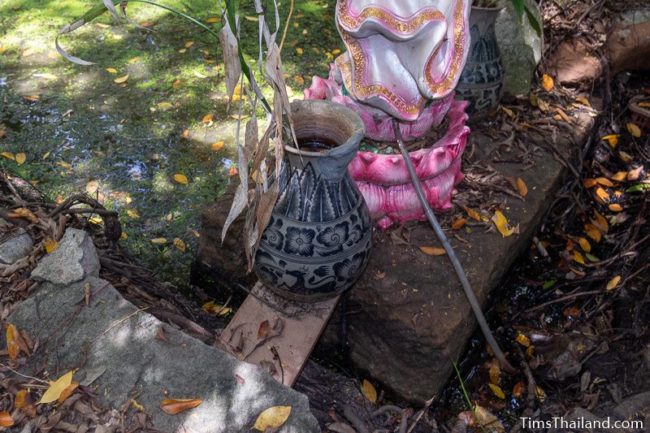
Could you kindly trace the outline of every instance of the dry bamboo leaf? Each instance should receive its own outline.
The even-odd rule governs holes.
[[[275,406],[266,409],[258,416],[253,427],[252,428],[261,432],[265,432],[269,429],[277,429],[285,423],[291,414],[292,408],[291,406]]]
[[[445,248],[433,247],[422,246],[418,248],[425,254],[432,256],[441,256],[446,254]]]
[[[505,433],[505,428],[498,418],[482,406],[476,405],[473,412],[473,416],[477,424],[478,424],[483,428],[480,430],[485,430],[492,433]]]
[[[609,230],[609,225],[607,220],[603,215],[596,211],[592,220],[591,218],[591,223],[597,228],[604,234],[607,234]]]
[[[236,86],[240,79],[241,73],[242,71],[238,51],[238,44],[237,39],[234,34],[234,29],[230,28],[229,20],[225,20],[223,28],[219,32],[219,38],[224,57],[225,81],[228,99],[231,100]]]
[[[576,250],[573,250],[572,255],[572,260],[578,263],[583,265],[585,264],[585,260],[581,253]]]
[[[361,386],[361,390],[366,399],[372,403],[376,403],[377,401],[377,393],[376,389],[372,383],[365,379],[364,379]]]
[[[166,414],[174,415],[196,407],[202,403],[202,399],[165,399],[160,403],[160,407]]]
[[[595,190],[595,194],[598,201],[602,203],[607,203],[610,199],[610,194],[601,187],[597,187]]]
[[[126,74],[113,80],[115,84],[121,84],[126,83],[129,77],[129,74]]]
[[[72,384],[72,380],[74,371],[70,371],[63,375],[55,381],[50,382],[49,388],[45,392],[38,403],[39,404],[44,404],[53,402],[58,400],[64,391]]]

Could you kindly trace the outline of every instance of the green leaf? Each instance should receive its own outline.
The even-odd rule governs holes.
[[[525,7],[525,12],[529,22],[531,26],[535,31],[540,38],[542,35],[542,29],[540,23],[537,19],[536,17],[530,9],[526,6]]]
[[[520,20],[523,16],[524,12],[526,8],[524,1],[525,0],[511,0],[511,1]]]
[[[542,287],[546,290],[552,288],[557,283],[557,279],[552,279],[544,282]]]
[[[650,184],[646,183],[638,183],[628,188],[628,189],[625,191],[630,193],[637,192],[643,192],[649,190],[650,190]]]

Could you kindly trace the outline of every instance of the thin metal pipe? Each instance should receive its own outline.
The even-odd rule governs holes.
[[[476,318],[480,328],[483,334],[503,369],[511,373],[517,372],[508,361],[500,348],[489,327],[481,308],[460,261],[448,240],[429,204],[412,162],[403,142],[398,122],[393,118],[393,126],[398,145],[420,202],[431,225],[437,237],[442,244],[448,256],[461,283],[462,287]]]

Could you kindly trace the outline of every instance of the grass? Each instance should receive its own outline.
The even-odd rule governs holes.
[[[164,10],[141,4],[128,4],[128,14],[134,21],[152,26],[154,32],[141,30],[132,24],[116,25],[107,14],[60,40],[70,54],[97,63],[89,67],[74,65],[58,55],[54,48],[54,39],[60,28],[76,19],[99,1],[6,0],[0,4],[0,128],[6,135],[0,139],[0,152],[26,153],[28,161],[19,166],[15,161],[0,157],[0,167],[14,172],[33,182],[50,200],[58,200],[98,184],[96,194],[108,208],[119,211],[125,233],[124,246],[167,280],[182,287],[188,284],[189,267],[196,248],[199,217],[203,206],[219,197],[230,180],[229,172],[234,156],[236,122],[227,111],[223,67],[218,43],[212,36]],[[334,25],[334,1],[298,1],[283,53],[290,95],[298,98],[312,75],[326,75],[333,50],[343,48]],[[164,3],[203,20],[220,15],[216,2],[206,0],[168,0]],[[252,9],[244,9],[242,22],[243,48],[252,63],[257,56],[257,23],[250,19],[254,14]],[[190,180],[186,186],[172,180],[175,173],[183,173]],[[171,245],[174,238],[182,239],[188,247],[184,252]],[[220,151],[213,151],[210,144],[223,140],[226,145]],[[149,240],[161,237],[169,239],[165,245],[152,244]],[[114,79],[129,74],[126,85],[114,84]],[[201,119],[209,113],[215,117],[212,123],[204,124]],[[287,2],[280,7],[283,18],[288,11]],[[182,138],[186,129],[190,131],[189,139]],[[261,80],[258,66],[251,64]],[[244,114],[252,114],[245,103]]]

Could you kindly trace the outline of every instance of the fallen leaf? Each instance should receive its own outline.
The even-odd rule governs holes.
[[[261,432],[266,432],[267,429],[277,429],[285,423],[289,417],[292,410],[292,406],[275,406],[266,409],[258,416],[253,427],[252,428]]]
[[[133,219],[138,219],[140,218],[140,214],[138,210],[136,209],[127,209],[127,211],[126,211],[128,216]]]
[[[498,418],[482,406],[476,405],[472,413],[473,417],[478,424],[483,428],[478,430],[485,430],[489,432],[496,433],[505,433],[505,428]]]
[[[35,102],[41,99],[39,95],[29,95],[27,96],[23,96],[23,100],[24,99],[30,102]]]
[[[129,78],[129,74],[127,74],[112,80],[117,84],[121,84],[125,83],[128,79]]]
[[[208,313],[213,314],[219,317],[223,317],[229,315],[233,311],[232,308],[222,306],[212,301],[210,301],[202,305],[202,309]]]
[[[422,246],[418,248],[424,253],[428,255],[435,256],[441,256],[446,254],[445,248],[433,247]]]
[[[106,68],[106,71],[111,74],[117,74],[118,72],[118,70],[112,67],[108,67],[110,68]]]
[[[57,399],[57,401],[59,404],[63,403],[66,399],[72,395],[79,385],[79,383],[73,381],[63,390]]]
[[[180,173],[176,173],[173,177],[174,181],[182,185],[186,185],[189,183],[188,179],[185,175]]]
[[[16,161],[15,160],[15,156],[14,154],[10,152],[4,151],[5,152],[1,152],[0,155],[7,159]]]
[[[599,243],[602,237],[601,231],[592,224],[586,224],[584,229],[586,234],[593,240]]]
[[[610,199],[610,195],[601,187],[597,187],[595,190],[595,194],[598,201],[604,204],[607,203]]]
[[[303,48],[298,47],[298,48],[295,49],[295,51],[298,56],[302,56],[304,52]]]
[[[257,334],[257,339],[258,341],[266,338],[268,334],[270,329],[271,329],[270,324],[268,320],[265,320],[260,323]]]
[[[543,87],[545,91],[550,92],[554,87],[554,81],[552,77],[546,74],[543,74],[542,79],[542,87]]]
[[[209,124],[213,121],[214,117],[214,115],[212,114],[207,114],[202,118],[202,122],[205,124]]]
[[[644,166],[640,166],[635,169],[629,170],[626,176],[626,179],[631,182],[636,181],[640,178],[643,172],[644,168]],[[16,155],[16,160],[18,157],[18,155]]]
[[[465,226],[467,222],[468,221],[464,218],[455,218],[452,222],[452,229],[457,230],[458,230]]]
[[[29,223],[34,223],[34,224],[38,223],[38,219],[35,214],[30,211],[29,209],[23,207],[21,208],[14,209],[10,211],[9,210],[8,216],[11,218],[22,218],[26,219],[31,222]]]
[[[634,160],[634,159],[631,155],[626,152],[622,151],[619,151],[619,156],[623,162],[628,163],[628,164],[633,162]]]
[[[184,129],[181,135],[181,138],[184,139],[188,139],[190,136],[190,130],[186,128],[187,129]]]
[[[633,137],[640,138],[642,134],[640,127],[634,123],[629,122],[631,123],[627,123],[627,129],[628,131]]]
[[[6,130],[2,129],[0,129],[0,138],[3,138],[7,135]]]
[[[499,108],[506,114],[511,118],[514,119],[516,116],[514,112],[510,109],[504,106],[500,105]]]
[[[168,242],[166,238],[162,237],[158,238],[154,238],[149,241],[152,243],[158,245],[163,245],[167,243]]]
[[[607,234],[609,230],[609,225],[607,220],[603,215],[596,211],[594,214],[594,217],[595,218],[591,219],[591,223],[599,230],[604,234]]]
[[[186,245],[184,241],[182,239],[178,238],[174,238],[173,243],[174,247],[180,251],[183,252],[187,251],[186,250]]]
[[[175,106],[170,102],[166,101],[164,101],[157,104],[157,108],[163,111],[166,111],[171,109]]]
[[[608,207],[609,210],[613,212],[619,212],[623,211],[623,207],[619,204],[613,203],[615,204],[610,204]]]
[[[540,98],[539,98],[537,102],[538,106],[539,109],[544,113],[548,112],[550,109],[550,104],[544,100]]]
[[[615,148],[618,144],[619,139],[620,135],[618,134],[610,134],[602,137],[601,138],[602,140],[607,141],[609,145],[611,148]]]
[[[14,403],[16,408],[20,409],[24,408],[27,404],[29,404],[28,400],[29,396],[28,391],[25,389],[20,389],[16,394]]]
[[[176,79],[172,84],[172,86],[174,89],[178,89],[181,85],[181,83],[182,83],[180,79]]]
[[[211,145],[211,150],[217,152],[215,151],[219,151],[224,148],[225,144],[225,142],[223,141],[219,141],[214,143]]]
[[[372,403],[376,403],[377,401],[377,392],[375,387],[374,387],[372,383],[365,379],[364,379],[361,386],[361,390],[366,399]]]
[[[45,250],[47,254],[49,254],[56,250],[58,248],[59,244],[56,240],[50,237],[46,237],[43,242],[43,245]]]
[[[9,412],[5,411],[0,411],[0,427],[10,427],[14,425],[14,421]]]
[[[91,195],[95,194],[97,191],[99,187],[99,182],[96,180],[92,180],[87,183],[85,188],[87,193]]]
[[[221,21],[221,18],[219,17],[211,17],[206,20],[206,23],[210,24],[217,23]]]
[[[22,152],[15,154],[15,160],[19,166],[25,163],[26,159],[26,154]]]
[[[586,97],[582,96],[579,96],[575,98],[575,101],[578,102],[583,105],[589,107],[591,107],[591,105],[589,101]]]
[[[485,219],[480,213],[473,209],[466,207],[464,207],[464,209],[470,218],[480,222],[485,220]]]
[[[581,253],[580,253],[576,250],[575,249],[572,253],[572,260],[578,263],[583,265],[585,264],[585,260]]]
[[[174,415],[196,407],[202,403],[202,399],[165,399],[160,403],[160,407],[166,414]]]
[[[518,232],[517,228],[512,228],[509,224],[507,219],[501,211],[497,210],[493,216],[492,220],[496,227],[503,237],[507,237]]]
[[[45,404],[53,402],[58,400],[65,390],[72,384],[72,380],[74,372],[74,370],[63,375],[55,381],[51,382],[48,388],[43,395],[38,403],[39,404]]]
[[[513,387],[512,394],[515,398],[520,398],[522,395],[524,384],[522,381],[518,381]]]
[[[498,363],[494,358],[490,364],[489,370],[489,374],[490,382],[496,385],[500,384],[501,375],[501,371],[500,367]]]
[[[591,250],[591,245],[587,239],[583,237],[578,238],[578,242],[580,246],[584,252],[589,253]]]
[[[620,275],[618,275],[609,280],[609,281],[606,286],[606,290],[609,291],[611,291],[615,289],[619,284],[622,278]]]
[[[525,347],[530,347],[531,345],[531,343],[528,337],[522,333],[520,332],[519,332],[516,337],[516,342]]]
[[[525,182],[522,178],[518,177],[516,180],[516,187],[520,196],[525,198],[528,193],[528,188]]]
[[[184,45],[185,48],[191,48],[194,44],[194,42],[192,41],[187,41]]]
[[[138,402],[134,399],[130,399],[129,401],[131,406],[135,409],[143,413],[145,413],[146,412],[144,406]]]
[[[544,390],[544,389],[537,385],[535,391],[535,393],[537,398],[540,402],[544,402],[546,398],[546,394]]]
[[[613,187],[614,185],[610,180],[604,177],[599,177],[594,180],[597,182],[597,183],[603,186],[609,187]]]
[[[628,174],[629,173],[624,171],[620,171],[610,177],[613,180],[619,182],[626,180]]]
[[[295,80],[296,84],[300,86],[304,86],[305,82],[304,78],[303,77],[299,75],[295,75],[294,78],[294,82]]]
[[[497,385],[493,383],[489,383],[488,385],[495,396],[496,396],[500,399],[504,399],[507,397],[506,396],[502,389]]]
[[[18,339],[20,339],[20,335],[16,327],[12,324],[8,324],[6,328],[6,334],[7,352],[11,360],[15,361],[20,353],[20,345]]]

